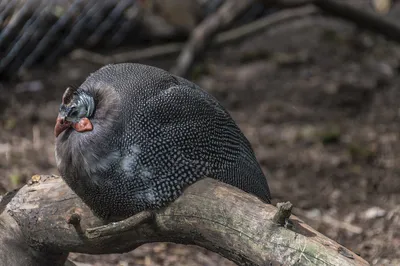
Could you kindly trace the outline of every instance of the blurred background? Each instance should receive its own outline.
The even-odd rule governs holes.
[[[211,47],[192,67],[187,77],[215,96],[230,112],[252,144],[258,159],[267,175],[274,202],[291,201],[295,207],[293,212],[317,230],[357,253],[374,265],[400,265],[400,76],[400,45],[355,23],[318,12],[257,30],[241,38],[235,38]],[[185,41],[193,30],[205,18],[214,14],[225,0],[114,0],[108,1],[86,0],[0,0],[0,194],[22,186],[33,174],[58,174],[55,164],[53,130],[62,94],[67,86],[79,86],[89,74],[105,64],[116,62],[137,62],[153,65],[169,70],[174,66]],[[201,248],[167,243],[145,245],[127,254],[95,255],[70,254],[70,258],[85,265],[235,265],[229,261]],[[391,1],[348,0],[344,2],[400,26],[400,7],[395,5],[388,9]],[[259,1],[238,17],[228,30],[245,26],[254,27],[253,22],[287,12]]]

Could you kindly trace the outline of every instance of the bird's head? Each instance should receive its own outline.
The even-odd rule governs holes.
[[[78,132],[83,132],[90,131],[94,128],[90,120],[94,112],[95,106],[94,100],[91,94],[79,88],[68,87],[64,93],[62,98],[62,102],[60,106],[58,115],[54,131],[55,136],[58,137],[58,135],[69,128],[73,128]]]

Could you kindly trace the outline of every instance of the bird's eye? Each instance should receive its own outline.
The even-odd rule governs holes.
[[[69,116],[74,117],[78,115],[78,111],[76,110],[75,110],[71,112]]]
[[[78,111],[74,105],[73,107],[71,107],[69,111],[67,116],[70,117],[76,117],[78,115]]]

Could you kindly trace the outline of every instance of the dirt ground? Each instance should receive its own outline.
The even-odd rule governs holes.
[[[241,42],[210,53],[205,62],[194,69],[191,78],[219,99],[231,113],[254,147],[258,159],[266,172],[275,203],[290,200],[295,206],[295,213],[316,229],[362,256],[374,265],[400,265],[400,90],[398,86],[400,82],[400,45],[389,42],[378,36],[364,32],[346,23],[331,19],[319,19],[299,22],[266,32]],[[35,71],[29,82],[2,83],[0,99],[0,194],[22,185],[35,173],[58,174],[55,165],[53,128],[62,93],[67,85],[79,85],[87,75],[99,67],[83,62],[72,61],[65,59],[55,69]],[[145,245],[130,253],[95,256],[71,254],[73,260],[93,265],[234,265],[218,255],[196,247],[160,243]],[[172,66],[167,62],[151,63],[164,68]]]

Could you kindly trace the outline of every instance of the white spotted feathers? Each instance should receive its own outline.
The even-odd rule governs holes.
[[[122,219],[144,210],[160,208],[177,198],[187,186],[206,176],[218,179],[255,195],[267,203],[271,200],[267,181],[256,159],[250,144],[231,117],[217,100],[194,84],[184,79],[157,68],[138,64],[117,64],[106,66],[91,74],[80,87],[94,97],[95,107],[93,117],[89,118],[93,125],[93,131],[81,133],[70,129],[63,133],[56,140],[57,165],[61,174],[67,183],[99,217],[110,220]]]

